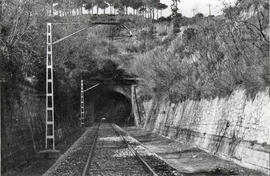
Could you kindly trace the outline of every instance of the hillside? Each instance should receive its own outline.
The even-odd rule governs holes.
[[[269,170],[270,134],[270,107],[269,4],[269,0],[238,0],[235,6],[224,5],[223,14],[218,16],[205,16],[200,12],[190,18],[178,13],[179,0],[172,0],[171,15],[165,18],[161,15],[163,10],[169,7],[158,0],[63,0],[0,0],[0,63],[1,133],[1,174],[12,175],[42,175],[56,160],[57,156],[53,159],[48,160],[49,154],[58,155],[60,149],[63,164],[55,164],[55,175],[75,174],[80,175],[88,170],[90,175],[96,172],[106,176],[109,171],[118,175],[125,175],[131,171],[140,175],[145,168],[135,158],[134,152],[126,152],[122,147],[124,138],[130,138],[122,130],[113,132],[115,123],[130,131],[153,149],[172,162],[174,166],[170,167],[154,154],[158,162],[153,162],[150,158],[143,156],[151,164],[155,164],[154,168],[164,175],[178,171],[180,175],[265,175]],[[91,169],[91,153],[96,151],[100,154],[94,156],[98,167]],[[62,157],[72,143],[71,152],[66,152],[66,157]],[[134,159],[136,167],[129,163],[129,159]],[[95,148],[96,141],[101,145]],[[103,145],[107,139],[108,147]],[[99,159],[101,151],[105,154]],[[116,141],[120,145],[112,146]],[[120,155],[122,163],[118,163]],[[111,168],[107,170],[107,163]]]
[[[155,22],[152,26],[148,27],[146,37],[142,37],[143,41],[138,40],[128,47],[133,49],[135,59],[132,62],[130,70],[141,77],[145,79],[145,83],[150,90],[154,90],[158,94],[163,94],[167,95],[175,102],[187,99],[196,99],[230,95],[237,87],[241,87],[247,90],[247,94],[251,96],[268,86],[270,82],[269,77],[269,23],[268,6],[264,1],[250,5],[250,11],[255,10],[254,15],[247,18],[243,18],[244,11],[241,9],[248,5],[246,1],[243,3],[239,1],[237,7],[230,7],[226,8],[224,17],[204,17],[198,16],[189,19],[184,17],[180,17],[175,20],[174,28],[167,22]],[[143,35],[144,29],[139,35]],[[141,48],[143,44],[145,50]]]

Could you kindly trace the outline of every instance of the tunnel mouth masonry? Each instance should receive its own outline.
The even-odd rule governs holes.
[[[102,118],[106,119],[101,121],[103,122],[112,123],[115,123],[121,126],[132,126],[136,123],[134,123],[134,118],[132,114],[132,107],[130,99],[123,95],[117,92],[112,91],[108,91],[99,96],[95,102],[94,107],[95,111],[94,116],[94,121],[96,122],[100,122]]]

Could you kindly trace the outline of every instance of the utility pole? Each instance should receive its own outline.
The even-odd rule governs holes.
[[[84,90],[83,86],[84,88],[83,80],[81,80],[81,119],[80,117],[81,123],[81,127],[84,127],[85,122],[84,124],[85,117],[84,119],[85,116],[84,113]]]
[[[53,50],[53,45],[58,43],[66,39],[67,38],[87,29],[89,27],[86,27],[69,35],[62,38],[54,42],[52,40],[52,23],[47,23],[47,44],[46,71],[46,117],[45,142],[45,149],[55,151],[55,134],[54,127],[55,129],[54,116],[54,101],[53,80],[53,55],[52,48]]]
[[[211,14],[211,4],[208,4],[209,10],[209,17]]]
[[[84,93],[98,86],[99,85],[100,85],[99,83],[95,84],[95,85],[88,88],[84,90],[84,83],[82,79],[81,82],[81,100],[80,98],[81,106],[80,108],[82,110],[80,111],[81,113],[80,122],[81,120],[81,127],[84,127],[85,125],[85,110],[84,106],[85,102],[84,97]]]
[[[55,150],[55,145],[54,126],[54,107],[53,80],[53,69],[52,50],[52,44],[53,46],[52,39],[52,25],[51,23],[47,23],[47,48],[46,67],[46,136],[45,147],[46,149],[51,148],[49,149]]]
[[[52,50],[54,45],[62,41],[83,31],[84,31],[89,28],[96,25],[119,25],[119,22],[94,22],[89,26],[81,29],[73,33],[59,39],[53,42],[52,37],[52,23],[47,23],[47,43],[46,64],[46,126],[45,133],[46,131],[45,138],[45,149],[51,151],[56,151],[55,148],[55,134],[54,127],[55,129],[54,116],[54,101],[53,80],[53,54]],[[81,111],[83,115],[83,121],[84,119],[84,104],[83,106],[83,110],[81,110]],[[82,88],[81,92],[83,97],[85,91]],[[126,26],[122,25],[125,29],[129,29]],[[68,23],[56,23],[59,24],[70,24]],[[83,87],[83,82],[82,80],[81,86]],[[129,30],[130,33],[132,37],[132,34],[130,30]],[[81,123],[84,124],[84,121]]]

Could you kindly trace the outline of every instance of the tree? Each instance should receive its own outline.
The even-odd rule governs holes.
[[[178,33],[180,31],[179,28],[179,21],[178,23],[179,18],[177,17],[178,15],[178,2],[180,2],[180,0],[173,0],[173,2],[171,6],[172,15],[171,15],[173,19],[173,29],[174,33]]]
[[[85,3],[85,1],[83,0],[76,0],[73,2],[73,6],[75,9],[77,13],[77,8],[79,10],[79,14],[81,14],[82,16],[83,12],[83,6]]]
[[[197,13],[195,16],[195,18],[196,18],[200,19],[204,17],[205,16],[201,13]]]
[[[168,8],[168,5],[162,3],[158,3],[157,8],[157,10],[160,10],[161,14],[160,16],[162,16],[162,10],[166,10],[164,9]]]
[[[89,14],[91,9],[92,10],[92,14],[93,14],[93,10],[94,6],[93,0],[87,0],[85,1],[86,5],[85,3],[85,9],[88,10]]]
[[[131,7],[135,10],[137,11],[139,8],[143,7],[143,5],[144,5],[142,0],[139,0],[135,1],[131,1]]]
[[[114,7],[115,1],[116,0],[107,0],[105,1],[109,4],[110,8],[110,14],[112,14],[112,7]]]
[[[105,13],[105,11],[108,6],[109,8],[109,5],[104,1],[100,1],[99,5],[98,3],[99,8],[103,9],[104,11],[104,15]]]
[[[124,6],[125,11],[126,16],[128,13],[128,7],[131,7],[132,1],[133,0],[120,0],[120,2],[122,6],[123,8]]]
[[[172,12],[172,17],[175,17],[177,15],[178,11],[178,2],[179,4],[180,0],[172,0],[171,10]]]
[[[99,14],[99,10],[100,6],[101,4],[101,7],[104,2],[104,0],[95,0],[96,10],[97,8],[97,14]]]
[[[20,83],[24,83],[27,77],[35,78],[36,74],[35,69],[37,64],[41,65],[44,64],[42,55],[45,44],[43,39],[46,27],[46,19],[48,14],[44,7],[47,5],[44,1],[23,1],[19,2],[15,0],[11,0],[9,1],[5,1],[4,7],[2,12],[0,28],[0,60],[1,64],[0,67],[0,71],[1,79],[8,80],[7,83],[9,90],[8,92],[12,94],[11,97],[19,91],[16,87]],[[14,96],[19,97],[18,94]]]

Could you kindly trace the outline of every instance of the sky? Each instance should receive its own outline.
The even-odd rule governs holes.
[[[180,0],[180,3],[178,4],[179,12],[183,14],[184,16],[191,17],[193,16],[193,9],[195,9],[195,14],[199,12],[204,14],[205,15],[209,15],[209,4],[211,4],[211,14],[214,15],[218,15],[222,14],[222,10],[224,6],[223,3],[223,1],[232,5],[234,5],[236,1],[237,0]],[[161,2],[168,5],[168,8],[162,12],[163,16],[169,16],[171,13],[170,5],[172,4],[172,0],[161,0]]]
[[[205,16],[207,15],[208,17],[209,13],[209,4],[211,4],[211,14],[216,16],[222,14],[222,10],[224,6],[223,3],[224,2],[228,4],[234,5],[237,0],[180,0],[180,3],[178,4],[179,12],[183,14],[184,16],[191,17],[193,16],[193,9],[195,9],[195,14],[199,13],[199,12],[204,14]],[[171,9],[170,7],[172,3],[172,0],[160,0],[160,2],[165,4],[168,5],[168,8],[162,11],[162,16],[167,16],[171,15]],[[104,11],[106,11],[106,13],[110,13],[110,9],[108,8]],[[103,14],[103,10],[99,9],[99,14]],[[128,12],[132,14],[133,12],[132,8],[131,10],[130,8]],[[96,8],[94,8],[94,13],[96,13]],[[84,13],[87,13],[86,9],[85,11],[84,9]]]

